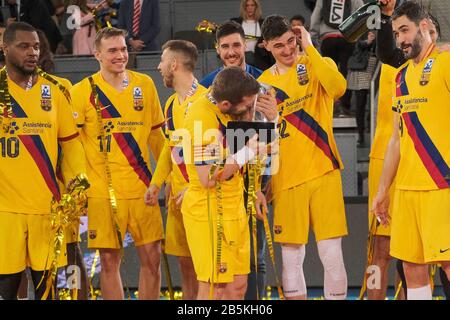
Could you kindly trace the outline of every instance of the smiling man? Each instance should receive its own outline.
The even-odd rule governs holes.
[[[162,221],[159,206],[146,206],[142,198],[152,178],[149,163],[149,147],[155,159],[159,158],[164,141],[164,136],[161,129],[164,120],[156,89],[152,79],[146,75],[127,70],[128,54],[124,31],[116,28],[106,28],[98,31],[95,42],[95,56],[100,65],[100,71],[76,84],[71,91],[74,102],[77,124],[80,129],[83,144],[86,151],[88,170],[92,177],[92,190],[88,195],[88,227],[89,233],[88,248],[99,248],[102,268],[100,279],[103,299],[123,299],[124,295],[119,271],[121,258],[121,244],[127,230],[132,234],[141,264],[139,284],[139,299],[158,299],[160,287],[160,241],[163,237]]]
[[[243,70],[252,75],[256,80],[262,72],[262,71],[250,65],[246,64],[245,57],[245,52],[246,48],[245,41],[245,34],[240,24],[233,21],[228,21],[221,25],[216,32],[216,50],[224,66],[220,67],[203,78],[199,83],[208,89],[213,82],[217,74],[225,67],[229,67],[234,66],[242,68]]]
[[[283,286],[286,299],[305,299],[307,294],[303,268],[306,245],[310,226],[314,231],[320,258],[324,267],[324,284],[325,298],[336,300],[345,299],[347,292],[347,277],[342,254],[341,240],[347,231],[340,171],[343,167],[334,138],[332,125],[334,100],[343,95],[346,87],[346,81],[338,70],[336,64],[329,58],[323,58],[312,45],[311,37],[304,27],[296,27],[295,34],[285,17],[277,15],[267,17],[262,27],[265,48],[272,53],[276,61],[275,65],[266,71],[257,80],[269,84],[275,89],[280,116],[279,125],[280,147],[279,145],[280,166],[278,171],[272,178],[275,241],[281,243],[283,266]],[[297,35],[304,53],[300,55],[297,43]],[[302,154],[298,156],[293,155],[293,150],[302,150]]]
[[[390,255],[402,260],[407,284],[407,300],[433,299],[428,272],[428,264],[440,263],[448,278],[450,274],[450,150],[448,123],[450,116],[450,89],[450,72],[448,66],[450,62],[450,53],[444,52],[440,53],[433,42],[430,32],[430,21],[428,12],[418,3],[411,1],[406,1],[397,8],[392,16],[392,25],[397,44],[407,61],[397,69],[393,91],[393,105],[395,109],[393,132],[387,148],[377,194],[373,203],[373,211],[380,218],[383,225],[391,225]],[[396,182],[391,216],[389,216],[389,192],[395,176]]]

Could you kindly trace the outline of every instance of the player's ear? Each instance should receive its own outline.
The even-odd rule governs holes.
[[[429,33],[429,19],[423,18],[425,19],[422,19],[419,23],[419,28],[422,34]]]

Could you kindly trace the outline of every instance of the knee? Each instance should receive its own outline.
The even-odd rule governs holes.
[[[337,238],[333,239],[323,240],[318,243],[318,248],[319,256],[324,268],[325,272],[329,273],[333,277],[341,278],[346,276],[345,266],[344,263],[341,245],[341,238]]]
[[[101,253],[100,256],[101,265],[102,271],[107,272],[116,272],[119,270],[120,266],[120,254]]]

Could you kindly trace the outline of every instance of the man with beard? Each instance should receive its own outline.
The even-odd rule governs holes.
[[[341,243],[342,237],[347,235],[347,229],[340,171],[343,167],[333,135],[333,102],[345,93],[346,81],[331,58],[323,58],[313,46],[309,34],[304,27],[296,27],[300,34],[301,47],[305,54],[299,55],[297,37],[285,17],[277,15],[266,17],[262,27],[265,48],[275,57],[276,64],[261,75],[257,80],[268,84],[275,88],[280,116],[279,137],[279,168],[277,174],[273,175],[271,184],[273,195],[275,241],[281,243],[283,266],[282,282],[285,295],[287,299],[306,299],[307,291],[303,270],[303,263],[305,255],[305,246],[308,240],[309,227],[313,229],[317,243],[319,255],[324,268],[324,290],[326,299],[335,300],[345,299],[347,292],[347,277],[343,259]],[[293,150],[302,150],[302,157],[293,156]]]
[[[38,300],[42,297],[46,289],[47,278],[53,252],[50,245],[54,240],[55,235],[52,229],[50,216],[52,198],[59,202],[61,195],[56,178],[56,167],[59,143],[66,159],[61,168],[64,177],[69,181],[76,175],[86,172],[84,151],[79,139],[72,113],[70,100],[55,78],[36,71],[39,54],[39,39],[36,31],[31,25],[20,22],[10,24],[4,34],[4,49],[6,66],[0,72],[1,105],[0,120],[1,124],[0,141],[2,151],[0,159],[0,188],[4,191],[0,193],[0,298],[5,299],[16,299],[22,273],[28,265],[31,269],[32,280],[36,289],[35,295]],[[57,266],[66,265],[65,243],[63,243]]]
[[[120,269],[122,242],[127,230],[132,234],[140,261],[139,299],[158,299],[160,292],[160,241],[163,237],[162,219],[159,206],[146,206],[142,198],[152,178],[149,166],[149,147],[156,161],[158,159],[164,142],[164,136],[161,129],[164,120],[155,86],[151,78],[146,75],[127,70],[128,54],[124,31],[116,28],[104,28],[97,33],[95,41],[95,56],[100,65],[100,71],[76,84],[71,91],[78,126],[81,132],[82,142],[86,151],[87,169],[92,178],[91,191],[88,195],[88,247],[100,249],[101,268],[100,283],[104,299],[124,299],[124,294],[120,274]]]
[[[185,122],[190,141],[182,146],[189,178],[189,184],[182,203],[182,211],[187,238],[199,284],[197,299],[209,299],[213,287],[214,299],[243,299],[247,285],[247,275],[249,271],[250,256],[248,218],[245,211],[243,179],[240,169],[257,155],[259,143],[256,136],[252,137],[246,146],[233,155],[229,154],[225,137],[225,130],[229,121],[240,118],[252,110],[259,90],[259,84],[254,78],[239,67],[229,67],[219,72],[209,93],[198,98],[189,109]],[[265,203],[260,191],[256,207],[259,213],[261,203]]]
[[[380,0],[385,5],[381,7],[382,13],[382,21],[381,28],[377,33],[377,56],[384,63],[381,69],[379,93],[375,135],[371,147],[368,178],[369,182],[369,195],[368,199],[369,217],[369,228],[373,225],[375,216],[371,210],[372,203],[378,189],[378,185],[382,171],[385,154],[392,132],[392,123],[394,115],[392,111],[392,88],[396,73],[396,69],[406,62],[403,51],[395,45],[390,18],[394,11],[397,0]],[[381,280],[381,284],[380,288],[367,288],[368,294],[368,299],[374,299],[385,300],[386,292],[388,281],[388,270],[391,259],[389,252],[390,244],[390,226],[386,226],[378,225],[373,231],[374,241],[372,265],[376,265],[380,268]],[[430,14],[429,32],[433,43],[437,42],[441,36],[439,22]],[[450,299],[450,284],[443,270],[440,267],[440,277],[447,299]],[[402,289],[406,294],[407,286],[404,276],[402,261],[397,260],[397,270],[402,280]],[[390,190],[390,197],[393,198],[395,187],[395,179]],[[393,201],[392,201],[389,210],[391,214]],[[441,50],[446,49],[442,45]]]
[[[181,213],[181,206],[184,194],[188,186],[189,181],[183,156],[182,145],[185,131],[184,126],[184,118],[190,106],[206,89],[200,85],[194,75],[198,54],[197,49],[193,43],[182,40],[171,40],[162,46],[163,51],[158,68],[163,78],[164,84],[167,88],[173,88],[176,92],[167,99],[164,112],[166,123],[165,128],[166,140],[149,187],[145,196],[146,203],[153,206],[157,204],[159,191],[170,174],[170,182],[165,187],[169,189],[167,202],[167,215],[165,253],[179,257],[179,262],[182,279],[183,300],[193,300],[197,297],[198,284],[186,238],[186,234]]]
[[[245,34],[241,25],[233,21],[228,21],[219,26],[216,32],[216,50],[224,66],[218,68],[203,78],[199,83],[208,89],[213,82],[217,74],[225,67],[236,66],[241,68],[245,71],[250,74],[256,79],[258,78],[262,71],[250,65],[246,64],[245,59],[245,51],[246,47],[245,42]]]
[[[390,255],[402,260],[407,284],[407,296],[409,300],[425,299],[432,300],[432,294],[428,272],[428,264],[440,263],[448,278],[450,274],[450,235],[449,231],[450,211],[450,141],[448,137],[448,120],[450,116],[450,108],[448,104],[450,97],[450,73],[448,67],[450,56],[448,52],[439,53],[431,39],[429,13],[419,4],[412,1],[405,1],[392,14],[392,26],[397,43],[407,60],[397,71],[393,105],[395,109],[393,132],[387,148],[378,190],[372,209],[384,226],[391,225]],[[396,181],[391,218],[388,212],[390,202],[389,189],[395,176]]]

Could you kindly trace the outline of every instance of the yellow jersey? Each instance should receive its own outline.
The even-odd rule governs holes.
[[[401,115],[399,119],[400,147],[400,161],[397,173],[396,188],[406,190],[430,190],[450,188],[450,131],[449,127],[450,111],[450,52],[439,53],[432,45],[424,59],[415,66],[411,59],[398,69],[396,79],[394,107]]]
[[[183,215],[187,215],[196,220],[204,221],[208,221],[208,209],[207,196],[208,190],[201,184],[196,167],[216,163],[223,162],[228,155],[226,137],[226,127],[228,123],[232,119],[229,115],[223,114],[214,102],[210,99],[209,94],[204,94],[194,101],[188,111],[185,121],[185,126],[189,135],[183,141],[183,150],[189,181],[188,187],[183,200],[182,209]],[[243,197],[243,181],[241,171],[238,171],[229,179],[220,183],[223,197],[222,202],[223,202],[224,220],[232,220],[241,218],[242,211],[237,208]],[[212,205],[216,205],[216,188],[209,188]]]
[[[379,83],[379,90],[378,107],[376,119],[376,127],[371,149],[370,157],[383,160],[384,159],[387,146],[392,135],[394,114],[392,109],[393,101],[392,89],[395,81],[396,69],[386,64],[382,64],[381,73]]]
[[[199,96],[208,90],[197,82],[193,82],[189,96],[181,103],[176,92],[168,98],[165,105],[164,114],[166,121],[164,128],[166,138],[164,146],[159,159],[151,182],[160,188],[169,175],[171,173],[172,194],[176,195],[181,191],[186,188],[189,181],[187,170],[183,155],[183,137],[186,132],[184,125],[185,116],[189,108],[192,104]]]
[[[0,174],[0,191],[0,211],[34,214],[49,214],[51,210],[51,202],[52,198],[59,200],[61,195],[56,176],[56,168],[58,156],[58,142],[72,140],[78,136],[70,103],[60,89],[45,78],[39,76],[37,82],[27,91],[22,88],[8,78],[8,86],[11,99],[13,117],[10,122],[10,129],[8,133],[0,132],[1,157]]]
[[[149,145],[155,159],[158,159],[164,140],[161,129],[164,119],[155,86],[150,76],[127,70],[128,76],[128,85],[120,92],[105,81],[99,72],[91,76],[96,87],[105,135],[105,141],[102,141],[98,125],[97,111],[95,106],[92,88],[88,78],[84,79],[72,88],[71,93],[77,125],[80,129],[81,139],[86,153],[87,165],[87,172],[91,185],[88,191],[88,197],[109,198],[103,151],[106,147],[111,174],[113,188],[118,199],[130,199],[142,197],[152,178],[151,169],[149,163]],[[150,141],[154,132],[157,134],[155,140]]]
[[[276,74],[275,69],[271,68],[267,70],[258,78],[259,82],[270,85],[275,89],[279,113],[279,168],[272,178],[272,185],[274,194],[283,191],[324,175],[332,170],[343,169],[343,165],[339,155],[333,134],[333,106],[334,100],[340,97],[345,92],[346,82],[331,59],[322,57],[312,45],[306,48],[306,55],[299,56],[296,62],[285,74]],[[275,157],[272,161],[277,161]]]

